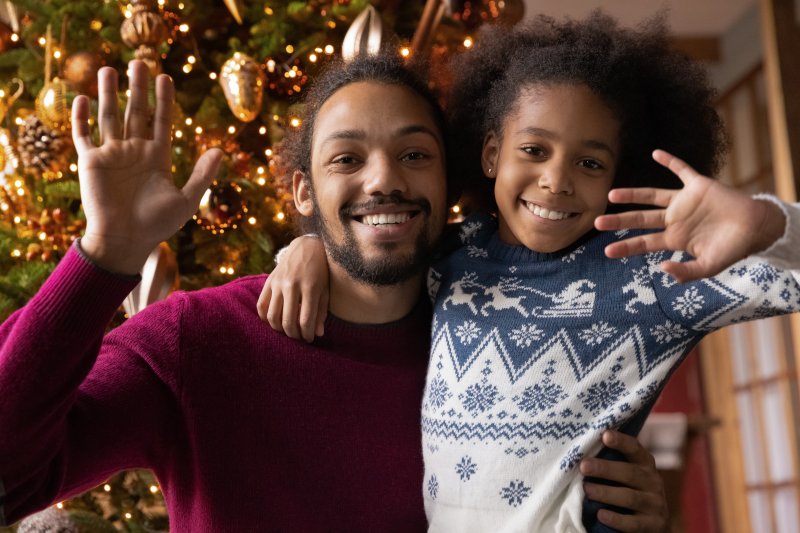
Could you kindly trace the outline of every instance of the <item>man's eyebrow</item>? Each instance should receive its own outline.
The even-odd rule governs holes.
[[[348,140],[346,139],[362,140],[366,138],[366,133],[362,130],[337,130],[328,135],[324,140],[323,144],[331,141],[338,140]]]
[[[533,135],[553,140],[557,140],[559,136],[553,132],[545,129],[532,127],[528,127],[522,129],[517,132],[519,134],[526,134]],[[587,147],[605,151],[609,153],[612,157],[616,157],[616,154],[612,148],[607,144],[601,141],[593,140],[590,139],[581,141],[581,144]]]
[[[365,131],[356,129],[348,130],[336,130],[327,135],[321,145],[338,140],[364,140],[368,137]],[[394,136],[404,136],[419,133],[427,134],[431,136],[441,145],[441,136],[434,130],[424,125],[418,124],[411,124],[397,129],[393,133]]]

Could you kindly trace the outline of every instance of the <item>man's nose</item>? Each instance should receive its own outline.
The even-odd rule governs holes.
[[[406,180],[402,174],[394,158],[386,154],[377,154],[370,157],[367,166],[364,170],[364,192],[370,195],[388,195],[398,192],[403,193],[407,192],[407,185]]]

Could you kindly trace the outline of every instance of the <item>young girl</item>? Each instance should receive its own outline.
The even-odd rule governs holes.
[[[426,510],[431,531],[579,531],[597,525],[591,512],[582,517],[583,485],[576,467],[582,458],[600,453],[600,434],[611,427],[636,435],[670,374],[703,336],[722,325],[800,310],[800,273],[780,269],[795,267],[800,210],[769,197],[751,198],[704,178],[716,170],[723,146],[720,122],[712,106],[713,95],[700,68],[669,49],[663,26],[658,21],[638,31],[621,29],[610,18],[596,13],[585,21],[557,23],[543,18],[513,31],[494,29],[480,37],[477,47],[459,60],[449,106],[464,168],[455,169],[468,179],[478,168],[494,182],[497,218],[482,214],[467,219],[460,228],[460,248],[432,266],[428,283],[434,303],[432,345],[422,412]],[[615,202],[652,204],[662,209],[606,215],[608,198]],[[759,251],[764,260],[748,259],[728,266]],[[665,229],[661,232],[637,232],[626,228]],[[685,162],[654,148],[683,155]],[[314,239],[302,239],[304,246],[315,246]],[[303,295],[303,306],[316,300]]]

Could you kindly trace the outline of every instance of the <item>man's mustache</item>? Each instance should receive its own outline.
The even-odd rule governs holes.
[[[349,203],[344,205],[339,211],[340,217],[352,216],[354,212],[368,211],[380,206],[392,205],[399,206],[405,206],[418,208],[427,215],[431,214],[432,210],[430,202],[424,198],[406,198],[397,192],[390,195],[384,195],[371,197],[368,201],[357,203]]]

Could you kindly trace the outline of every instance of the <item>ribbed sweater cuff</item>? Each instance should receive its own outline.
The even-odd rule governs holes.
[[[61,331],[68,331],[73,335],[92,334],[96,331],[98,321],[108,322],[125,298],[140,280],[140,276],[123,276],[106,271],[95,265],[82,256],[76,243],[69,250],[28,306],[30,310],[52,323],[58,323]]]
[[[800,250],[800,204],[796,203],[792,204],[787,203],[770,194],[757,194],[752,198],[772,202],[781,209],[786,217],[786,223],[783,235],[768,248],[754,255],[767,261],[774,266],[788,270],[797,269],[798,261],[798,250]]]

